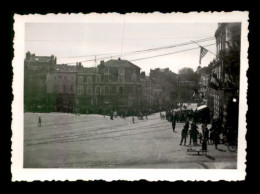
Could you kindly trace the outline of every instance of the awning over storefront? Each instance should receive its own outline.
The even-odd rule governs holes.
[[[208,107],[205,105],[201,105],[203,106],[199,106],[197,109],[198,111],[204,109]]]

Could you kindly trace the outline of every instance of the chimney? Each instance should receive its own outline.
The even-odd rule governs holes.
[[[28,51],[26,54],[26,59],[29,60],[30,59],[31,53]]]

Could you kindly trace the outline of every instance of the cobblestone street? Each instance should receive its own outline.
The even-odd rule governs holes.
[[[41,127],[37,127],[38,117],[38,113],[25,113],[24,134],[24,167],[27,168],[164,168],[175,169],[180,168],[184,169],[188,168],[223,169],[234,169],[237,165],[237,152],[229,152],[226,145],[220,144],[217,151],[214,145],[208,145],[208,152],[207,156],[199,155],[195,153],[187,152],[188,146],[180,146],[181,132],[184,123],[177,123],[174,133],[171,127],[171,123],[166,120],[161,120],[158,113],[148,116],[148,119],[138,120],[135,116],[135,124],[132,123],[132,118],[128,117],[124,119],[118,117],[111,121],[109,116],[93,115],[83,115],[77,116],[72,114],[60,113],[41,113],[42,123]],[[195,149],[201,149],[200,145]],[[201,125],[199,125],[199,132],[201,129]],[[189,138],[187,140],[189,144]]]

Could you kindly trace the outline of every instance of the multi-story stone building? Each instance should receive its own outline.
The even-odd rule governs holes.
[[[76,103],[81,112],[91,113],[90,112],[106,113],[112,110],[115,110],[120,112],[135,111],[140,110],[141,94],[140,68],[130,62],[119,58],[118,60],[110,60],[106,62],[101,61],[100,65],[96,68],[84,68],[81,66],[78,67],[77,74],[77,80],[76,82],[77,86]]]
[[[177,74],[174,73],[167,68],[163,69],[157,68],[153,70],[150,70],[150,76],[152,91],[151,95],[152,107],[155,109],[167,109],[177,102]]]
[[[77,72],[76,70],[76,66],[69,66],[65,64],[61,64],[63,65],[56,65],[56,69],[48,73],[47,78],[47,86],[46,90],[47,94],[47,106],[49,107],[49,111],[51,111],[72,112],[74,109],[76,90],[76,76]]]
[[[26,57],[24,61],[24,103],[25,111],[36,111],[40,108],[41,110],[47,108],[45,107],[47,100],[46,86],[47,87],[46,81],[48,72],[52,71],[55,69],[56,63],[56,57],[52,56],[35,56],[35,54],[31,54],[30,52],[26,52]]]
[[[219,119],[223,121],[223,127],[231,126],[237,130],[238,122],[238,108],[239,98],[238,100],[239,92],[240,52],[241,25],[242,23],[220,23],[215,33],[217,51],[217,55],[216,59],[212,65],[211,70],[211,85],[214,86],[211,93],[210,98],[213,99],[214,109],[214,117]]]

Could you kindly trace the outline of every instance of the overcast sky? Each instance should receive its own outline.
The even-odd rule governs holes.
[[[121,58],[132,61],[132,60],[169,53],[176,52],[198,47],[196,44],[191,44],[153,52],[142,53],[131,55],[124,55],[124,53],[172,45],[194,41],[201,39],[213,37],[217,27],[217,23],[209,24],[195,24],[167,23],[161,24],[155,23],[135,24],[126,22],[125,25],[121,23],[114,23],[110,24],[106,23],[88,24],[74,24],[70,23],[64,24],[26,23],[25,34],[25,52],[29,51],[39,56],[46,56],[55,55],[57,58],[57,63],[73,63],[78,61],[93,60],[95,57],[90,55],[108,54],[104,56],[96,56],[98,65],[100,60],[97,58],[106,57],[105,62],[111,58],[116,59],[120,56],[113,55],[122,55]],[[199,58],[200,48],[193,50],[168,55],[142,60],[133,61],[133,62],[149,75],[150,69],[158,68],[164,68],[169,67],[173,72],[177,73],[183,67],[192,67],[195,71],[199,64]],[[201,67],[207,66],[214,57],[209,51],[202,61]],[[93,67],[95,61],[82,62],[83,66]],[[202,46],[211,44],[215,44],[215,39],[200,43]],[[215,54],[216,51],[216,45],[205,47]]]

